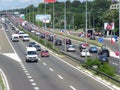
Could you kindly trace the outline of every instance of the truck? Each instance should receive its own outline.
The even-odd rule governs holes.
[[[27,46],[25,55],[26,59],[26,62],[38,62],[38,58],[37,51],[35,47],[28,47]]]
[[[19,41],[19,35],[17,34],[12,34],[11,39],[14,43],[15,42]]]

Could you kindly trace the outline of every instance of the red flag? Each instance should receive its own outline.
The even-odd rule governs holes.
[[[111,42],[113,45],[116,41],[115,38],[111,38]]]
[[[57,1],[55,0],[44,0],[45,3],[55,3]]]

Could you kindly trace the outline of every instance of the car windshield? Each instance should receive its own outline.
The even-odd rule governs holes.
[[[68,46],[71,48],[75,48],[75,46],[73,44],[72,46]]]
[[[24,38],[29,38],[29,36],[24,36]]]
[[[28,51],[28,55],[36,55],[36,51]]]

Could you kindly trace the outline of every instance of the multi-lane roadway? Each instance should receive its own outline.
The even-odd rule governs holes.
[[[60,59],[59,57],[52,53],[50,53],[50,57],[44,58],[45,57],[41,58],[39,55],[39,62],[37,63],[26,63],[25,60],[25,53],[26,47],[28,44],[28,42],[23,42],[21,39],[20,42],[11,42],[10,38],[12,33],[15,33],[10,30],[9,32],[6,32],[9,39],[8,39],[11,43],[11,44],[14,49],[13,51],[15,51],[18,55],[21,61],[19,61],[19,62],[9,58],[2,55],[0,55],[1,58],[0,63],[1,68],[4,70],[7,77],[10,88],[10,90],[103,90],[109,90],[114,89],[102,82],[96,81],[94,77],[90,77],[90,76],[85,74],[72,65],[66,62],[65,61],[64,59]]]

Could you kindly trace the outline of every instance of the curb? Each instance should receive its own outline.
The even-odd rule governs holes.
[[[3,82],[5,89],[6,90],[10,90],[8,82],[6,77],[3,71],[1,70],[3,69],[0,69],[0,73],[2,77]]]

